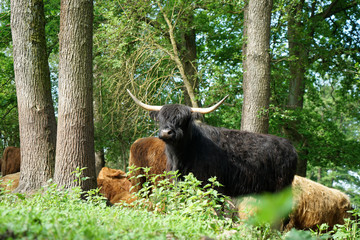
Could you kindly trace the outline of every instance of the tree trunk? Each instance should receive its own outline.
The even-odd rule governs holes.
[[[290,59],[292,59],[289,64],[290,74],[291,75],[289,87],[288,108],[294,109],[303,107],[303,101],[305,90],[305,78],[307,53],[306,52],[306,44],[304,41],[304,28],[302,23],[297,19],[297,15],[302,12],[302,1],[296,7],[289,15],[288,26],[289,55]]]
[[[61,0],[59,44],[60,44],[59,61],[59,96],[58,119],[58,130],[57,141],[56,162],[54,179],[57,184],[68,188],[77,185],[74,181],[76,176],[71,173],[78,167],[82,168],[86,167],[82,176],[86,176],[90,178],[80,184],[83,190],[88,190],[96,187],[94,145],[93,101],[92,48],[93,6],[93,1],[87,0],[77,0],[75,1]]]
[[[16,191],[20,192],[24,192],[39,188],[49,180],[53,176],[55,161],[56,133],[56,123],[51,93],[50,76],[46,51],[45,28],[44,5],[42,0],[32,0],[28,1],[20,0],[11,0],[11,24],[13,44],[14,67],[18,104],[21,151],[21,173],[19,185]]]
[[[268,110],[269,106],[270,90],[270,57],[269,53],[270,45],[270,27],[272,4],[272,0],[260,1],[250,0],[246,7],[244,16],[245,20],[244,23],[246,43],[243,47],[244,61],[244,77],[243,81],[244,99],[242,110],[241,130],[260,133],[267,133],[269,126]]]
[[[96,137],[101,138],[99,135],[103,135],[103,122],[102,115],[103,117],[102,104],[102,80],[100,74],[98,74],[94,73],[93,76],[95,89],[97,89],[98,93],[98,97],[94,92],[94,102],[93,106],[94,112],[94,132],[95,147],[96,145],[96,140],[102,143],[101,139],[96,139]],[[98,149],[96,149],[95,156],[95,166],[96,178],[101,170],[105,165],[105,152],[103,147],[102,146]],[[95,64],[94,69],[96,73],[96,69],[97,67]],[[101,134],[96,135],[97,132]]]
[[[99,173],[104,166],[105,168],[104,148],[103,150],[103,148],[101,149],[100,150],[95,152],[95,166],[96,178],[99,174]]]
[[[195,29],[191,28],[192,29],[186,29],[193,25],[193,15],[188,15],[183,19],[184,23],[183,31],[181,34],[181,39],[178,45],[180,49],[181,61],[183,62],[185,75],[186,75],[188,80],[194,91],[194,93],[198,93],[199,83],[197,73],[197,66],[196,61],[197,57],[196,42],[196,34]],[[188,92],[185,86],[183,86],[183,91],[184,95],[185,105],[193,107],[192,102]],[[200,102],[196,101],[198,106],[200,106]]]
[[[295,8],[291,10],[291,14],[289,14],[288,27],[289,55],[291,60],[289,64],[290,74],[289,93],[287,105],[288,109],[302,109],[305,91],[305,77],[308,54],[306,50],[306,42],[305,29],[298,16],[301,12],[303,7],[303,1],[300,1]],[[284,127],[284,131],[287,136],[298,149],[305,148],[300,151],[297,167],[296,174],[303,177],[306,177],[307,163],[306,139],[297,131],[297,125],[300,123],[294,122],[289,122]]]

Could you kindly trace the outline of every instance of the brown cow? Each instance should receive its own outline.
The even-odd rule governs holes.
[[[16,172],[18,173],[9,174],[0,178],[0,188],[4,188],[4,190],[13,191],[19,184],[20,172]],[[10,183],[9,185],[9,181],[12,181],[11,185]]]
[[[130,193],[131,184],[126,175],[123,171],[106,167],[101,169],[101,170],[97,179],[98,187],[100,188],[100,192],[113,204],[121,202],[132,203],[137,198]]]
[[[6,147],[3,153],[3,157],[2,159],[1,166],[2,176],[4,176],[10,174],[15,173],[20,171],[20,163],[21,161],[20,148],[9,146],[10,147]]]
[[[331,230],[335,224],[344,224],[344,218],[348,218],[351,216],[347,211],[351,209],[350,201],[348,196],[338,190],[331,188],[329,188],[323,185],[299,176],[295,176],[292,184],[293,202],[293,209],[289,216],[289,221],[283,229],[288,232],[291,228],[302,229],[310,229],[317,230],[320,225],[327,222]],[[242,219],[246,219],[257,212],[256,202],[258,201],[251,197],[245,197],[239,206],[239,217]]]
[[[166,168],[166,164],[165,143],[157,137],[147,137],[145,138],[141,138],[135,141],[131,146],[130,151],[129,166],[142,167],[141,169],[133,172],[133,176],[130,180],[136,191],[139,191],[146,180],[146,177],[135,177],[138,175],[146,175],[142,168],[147,167],[151,167],[148,173],[149,176],[163,174]],[[161,177],[156,180],[162,179]]]

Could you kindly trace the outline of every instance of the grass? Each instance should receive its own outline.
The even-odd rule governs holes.
[[[205,236],[216,239],[327,239],[329,235],[320,234],[317,232],[293,230],[287,233],[282,233],[270,228],[270,223],[262,223],[258,225],[240,224],[236,217],[227,217],[220,213],[224,211],[230,211],[230,207],[227,203],[228,199],[217,192],[214,188],[218,183],[215,179],[210,179],[210,183],[202,189],[199,181],[194,176],[189,175],[181,182],[174,184],[165,178],[150,194],[151,185],[146,185],[139,194],[143,199],[130,206],[123,205],[108,207],[104,198],[98,195],[98,189],[83,193],[80,188],[64,189],[57,186],[51,182],[33,195],[13,194],[0,189],[0,239],[200,239]],[[332,233],[333,239],[360,239],[360,234],[357,222],[348,220],[346,224],[336,227]]]

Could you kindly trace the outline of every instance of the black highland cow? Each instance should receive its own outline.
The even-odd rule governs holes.
[[[295,173],[298,157],[295,149],[288,140],[273,135],[259,134],[210,126],[194,120],[193,113],[207,113],[215,110],[226,98],[225,98],[211,108],[191,108],[183,105],[175,104],[160,106],[153,106],[145,104],[134,97],[128,89],[129,93],[136,103],[145,109],[151,111],[159,122],[159,138],[166,142],[167,170],[179,170],[180,175],[185,175],[192,172],[197,179],[205,182],[211,177],[216,176],[218,181],[224,186],[217,189],[222,193],[232,197],[254,193],[269,192],[275,192],[291,185]]]

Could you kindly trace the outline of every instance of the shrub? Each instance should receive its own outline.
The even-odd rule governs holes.
[[[78,187],[70,189],[65,189],[49,181],[48,185],[31,195],[17,194],[6,192],[0,189],[0,239],[199,239],[204,236],[219,239],[327,239],[330,235],[317,232],[294,230],[284,233],[271,229],[270,225],[261,221],[261,225],[239,224],[236,218],[229,218],[228,214],[231,210],[227,197],[220,194],[213,188],[219,184],[214,177],[204,187],[191,173],[183,181],[174,182],[166,178],[154,186],[156,176],[149,176],[149,180],[138,194],[144,198],[131,206],[123,205],[108,207],[103,197],[98,195],[98,189],[84,192]],[[357,221],[348,219],[344,225],[337,225],[330,233],[333,239],[359,239],[360,235]],[[353,214],[359,218],[359,213],[356,209]],[[268,202],[265,206],[270,207],[275,205]],[[173,179],[178,175],[172,174]]]

